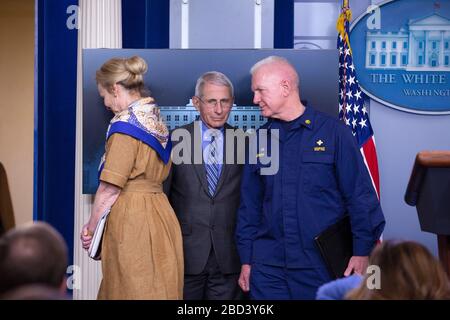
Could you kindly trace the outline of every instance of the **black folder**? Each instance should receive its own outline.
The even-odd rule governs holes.
[[[323,259],[329,270],[331,277],[335,279],[343,277],[349,261],[353,254],[353,245],[350,218],[347,214],[344,217],[321,233],[315,237],[315,242],[319,249]]]

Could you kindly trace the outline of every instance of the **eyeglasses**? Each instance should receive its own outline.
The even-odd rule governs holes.
[[[232,99],[222,99],[219,101],[215,99],[209,99],[205,101],[198,96],[197,97],[199,100],[210,108],[215,108],[219,102],[221,106],[221,107],[225,109],[227,109],[231,107],[232,105]]]

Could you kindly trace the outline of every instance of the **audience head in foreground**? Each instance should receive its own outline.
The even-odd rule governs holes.
[[[58,231],[48,224],[43,222],[38,222],[30,224],[10,230],[0,240],[0,296],[8,292],[14,291],[24,286],[36,285],[58,290],[62,293],[66,291],[65,281],[65,277],[67,265],[67,247],[65,241]]]
[[[450,285],[449,280],[441,264],[428,250],[425,246],[413,241],[403,241],[387,240],[375,248],[369,260],[369,265],[374,265],[379,267],[380,273],[380,284],[379,288],[369,288],[367,279],[374,274],[368,273],[359,286],[347,295],[347,299],[356,300],[421,300],[444,299],[450,299]]]

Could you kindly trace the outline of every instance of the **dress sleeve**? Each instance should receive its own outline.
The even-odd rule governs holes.
[[[114,185],[120,188],[124,187],[129,178],[135,163],[138,151],[139,141],[134,138],[124,134],[114,133],[109,138],[107,141],[104,167],[101,173],[100,180]]]

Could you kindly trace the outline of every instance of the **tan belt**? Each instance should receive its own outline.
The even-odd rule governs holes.
[[[122,192],[132,192],[151,193],[163,193],[162,184],[147,180],[129,180],[122,190]]]

